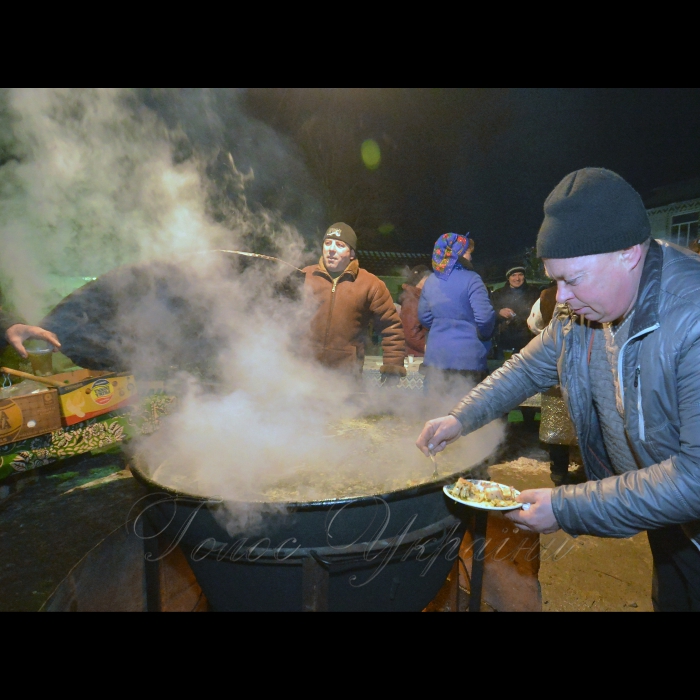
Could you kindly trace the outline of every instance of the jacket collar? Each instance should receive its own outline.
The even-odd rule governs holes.
[[[633,337],[659,324],[660,318],[660,298],[664,259],[663,250],[657,241],[652,240],[645,264],[640,286],[639,296],[635,309],[635,316],[630,334]]]
[[[338,279],[339,280],[349,275],[352,276],[352,280],[355,281],[359,275],[360,267],[359,261],[357,259],[352,261],[346,270],[342,273]],[[326,268],[323,257],[320,258],[319,267],[315,274],[320,274],[332,280],[333,278]]]

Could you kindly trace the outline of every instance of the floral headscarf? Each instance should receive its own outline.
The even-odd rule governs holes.
[[[457,234],[445,234],[437,241],[433,256],[433,268],[437,277],[442,280],[448,280],[459,261],[469,249],[469,233],[465,236],[461,236]]]

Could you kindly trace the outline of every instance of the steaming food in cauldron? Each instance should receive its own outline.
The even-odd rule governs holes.
[[[240,451],[208,471],[203,461],[188,471],[180,455],[149,472],[142,456],[131,465],[135,476],[156,500],[145,515],[155,532],[162,532],[168,542],[178,542],[185,554],[198,553],[189,561],[213,611],[421,611],[436,597],[455,561],[448,555],[462,540],[467,523],[457,517],[442,487],[454,484],[459,476],[481,472],[503,433],[501,426],[492,426],[476,440],[465,440],[466,450],[450,450],[448,458],[440,460],[441,479],[433,480],[433,464],[415,449],[416,426],[411,421],[390,416],[339,420],[325,430],[328,460],[295,466],[292,454],[284,472],[261,473],[257,468],[248,472]],[[258,548],[241,555],[240,546]],[[225,471],[234,479],[227,486]],[[254,484],[247,494],[241,486]],[[237,556],[221,556],[222,552],[235,552]]]
[[[224,485],[221,492],[215,493],[197,468],[181,464],[175,459],[166,460],[152,472],[152,479],[167,488],[201,497],[219,497],[228,500],[275,504],[341,501],[414,488],[434,482],[433,465],[414,448],[414,440],[423,424],[393,415],[384,414],[342,420],[329,424],[324,436],[327,446],[326,458],[313,463],[288,464],[283,469],[260,475],[247,493],[228,494]],[[439,465],[441,476],[445,478],[474,469],[470,474],[473,478],[486,477],[484,464],[497,440],[498,439],[467,441],[459,448],[440,456]]]

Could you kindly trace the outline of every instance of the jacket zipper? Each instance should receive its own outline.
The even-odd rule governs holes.
[[[624,358],[627,347],[634,341],[659,329],[661,327],[659,323],[637,334],[628,340],[622,348],[618,362],[618,372],[621,397],[623,406],[625,406],[624,369]],[[641,375],[641,367],[638,366],[635,377],[635,386],[638,390],[638,412],[639,422],[640,440],[645,441],[645,429],[642,408]]]
[[[639,432],[639,437],[642,442],[646,442],[645,429],[645,425],[642,402],[641,368],[639,366],[636,371],[635,385],[635,389],[637,389],[638,403],[637,410],[638,408]]]
[[[624,372],[624,358],[627,347],[634,341],[659,329],[661,327],[659,323],[637,334],[626,342],[621,351],[618,362],[618,373],[622,403],[623,407],[625,403]]]
[[[339,283],[342,277],[342,276],[335,280],[332,288],[331,297],[331,306],[329,314],[327,328],[324,343],[324,350],[327,349],[328,343],[331,327],[332,319],[336,298],[336,290]]]

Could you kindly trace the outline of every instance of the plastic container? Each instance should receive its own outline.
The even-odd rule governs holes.
[[[34,340],[25,342],[25,347],[29,355],[29,360],[31,364],[34,375],[38,377],[48,377],[54,375],[53,366],[53,360],[54,348],[47,341]]]

